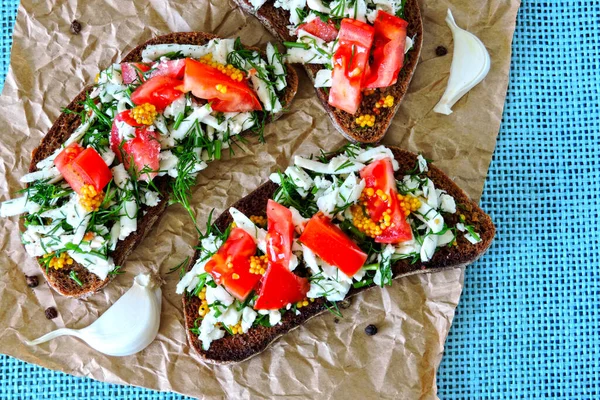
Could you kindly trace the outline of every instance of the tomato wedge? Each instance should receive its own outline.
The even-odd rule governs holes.
[[[164,110],[169,105],[183,94],[180,90],[176,89],[181,85],[182,81],[173,77],[160,75],[147,80],[134,91],[131,95],[132,102],[136,105],[147,103],[153,104],[159,112]]]
[[[379,88],[391,86],[397,82],[398,75],[403,65],[408,22],[404,20],[379,9],[374,25],[375,32],[372,56],[372,61],[369,66],[367,74],[363,83],[363,88]]]
[[[137,179],[142,180],[150,181],[157,175],[159,168],[159,159],[160,149],[159,134],[144,127],[136,126],[136,122],[130,115],[130,110],[125,110],[117,115],[113,123],[110,140],[111,148],[119,160],[124,164],[125,168],[129,169],[133,163],[135,169],[139,175]],[[122,135],[119,131],[119,121],[132,127],[135,136],[131,139],[124,141],[121,139]]]
[[[258,297],[254,306],[255,309],[260,309],[271,310],[283,308],[289,304],[294,304],[304,299],[310,288],[310,282],[305,278],[301,278],[279,263],[269,263],[268,269],[263,277]]]
[[[350,277],[360,270],[367,260],[367,254],[362,251],[339,227],[333,224],[329,218],[320,213],[318,213],[309,220],[299,240],[322,259],[329,264],[338,267],[345,274]]]
[[[387,197],[384,202],[377,194],[367,198],[367,211],[371,219],[375,221],[381,220],[383,214],[388,208],[391,212],[391,225],[383,230],[382,234],[376,237],[375,241],[379,243],[398,243],[413,239],[412,230],[398,202],[396,184],[391,161],[387,157],[373,162],[365,167],[360,171],[360,175],[365,181],[365,188],[372,188],[374,192],[381,190]]]
[[[333,57],[332,86],[329,93],[328,103],[332,106],[352,114],[356,113],[362,99],[362,82],[367,66],[368,59],[374,36],[374,28],[366,23],[356,20],[346,18],[342,20],[339,35],[339,46]]]
[[[269,262],[275,263],[279,263],[288,268],[291,256],[291,250],[294,232],[294,226],[292,220],[292,214],[290,210],[269,198],[267,205],[267,209],[268,231],[266,240],[267,242],[267,255]]]
[[[258,284],[262,276],[258,274],[252,274],[250,271],[250,257],[256,253],[256,245],[252,236],[240,228],[234,228],[225,242],[205,265],[205,271],[211,274],[216,283],[224,286],[230,293],[243,302]]]
[[[94,148],[87,148],[85,149],[75,142],[62,151],[53,162],[63,177],[69,184],[75,192],[80,193],[81,189],[84,185],[93,185],[97,191],[101,191],[112,179],[112,173],[102,158]]]
[[[196,97],[207,100],[211,102],[213,110],[223,112],[243,112],[257,110],[262,110],[262,106],[255,92],[248,86],[247,82],[243,80],[240,82],[236,81],[216,68],[192,59],[185,59],[185,70],[183,84],[180,88],[183,92],[191,92]],[[217,85],[225,86],[225,89],[218,90]]]
[[[150,78],[157,76],[168,76],[177,79],[183,79],[184,75],[185,65],[185,59],[179,59],[175,60],[171,60],[163,62],[156,63],[156,69],[150,73]]]
[[[337,38],[338,34],[338,30],[333,22],[330,18],[326,23],[320,18],[318,17],[307,23],[302,24],[298,26],[298,30],[303,30],[327,42],[333,41]]]
[[[289,270],[289,266],[294,230],[291,211],[273,200],[269,199],[267,206],[268,229],[267,238],[267,249],[268,267],[262,281],[258,297],[254,309],[279,309],[291,303],[295,303],[304,299],[311,285],[306,278],[301,278]]]
[[[135,82],[144,82],[143,73],[151,69],[150,65],[143,63],[130,63],[121,63],[121,73],[124,84],[131,84]]]

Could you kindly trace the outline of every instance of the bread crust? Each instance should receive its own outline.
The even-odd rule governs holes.
[[[393,85],[387,88],[375,89],[374,93],[364,97],[357,113],[353,115],[329,105],[328,100],[328,92],[322,88],[315,88],[317,96],[331,119],[334,126],[344,137],[353,142],[370,144],[377,143],[383,139],[408,90],[409,85],[419,60],[423,41],[423,25],[418,0],[407,0],[405,7],[405,18],[408,23],[407,32],[408,37],[414,38],[413,49],[406,54],[405,62],[399,74],[398,81]],[[256,17],[265,27],[269,32],[283,41],[296,41],[296,37],[290,35],[287,27],[289,19],[289,11],[274,7],[274,2],[270,0],[256,11],[248,0],[234,0],[243,11]],[[394,96],[394,106],[390,108],[380,108],[381,113],[376,116],[376,124],[372,127],[359,128],[354,121],[357,116],[365,114],[372,114],[374,105],[381,98],[389,95]],[[304,64],[303,66],[307,74],[313,83],[317,72],[324,67],[313,64]]]
[[[191,332],[198,315],[198,310],[201,303],[199,297],[189,297],[184,294],[182,299],[188,342],[205,362],[219,364],[229,364],[244,361],[267,349],[271,344],[284,334],[297,328],[308,320],[326,311],[324,298],[316,299],[307,306],[302,308],[299,316],[290,312],[284,314],[280,324],[269,328],[261,326],[251,328],[247,333],[228,336],[212,342],[208,351],[203,350],[198,336]],[[427,175],[434,183],[437,188],[444,190],[455,199],[457,204],[462,206],[460,213],[464,214],[469,222],[480,235],[482,241],[474,245],[469,242],[460,234],[457,238],[457,246],[439,248],[431,260],[425,264],[421,262],[411,264],[409,260],[400,260],[393,265],[393,279],[435,271],[466,266],[477,260],[491,245],[496,230],[489,216],[483,212],[479,206],[446,175],[438,168],[430,164]],[[267,182],[245,197],[232,205],[246,215],[265,215],[267,200],[271,198],[278,186],[271,182]],[[393,146],[389,146],[399,164],[399,170],[395,174],[397,179],[401,179],[406,171],[410,170],[416,165],[417,155]],[[228,211],[224,211],[215,221],[215,225],[223,231],[233,221]],[[459,222],[457,214],[445,216],[450,226]],[[350,290],[348,297],[353,296],[376,285]],[[196,253],[187,270],[189,270],[200,254]]]
[[[51,268],[47,269],[38,258],[38,262],[45,278],[50,286],[58,293],[67,297],[84,298],[102,289],[112,280],[113,276],[108,276],[104,281],[76,262],[72,266],[56,270]],[[88,86],[65,108],[75,113],[61,113],[37,148],[33,150],[29,173],[37,170],[36,164],[49,156],[66,141],[81,122],[77,114],[83,110],[82,102],[94,87]],[[166,177],[157,177],[154,181],[160,192],[161,201],[155,207],[141,206],[138,221],[138,230],[130,235],[123,241],[119,241],[112,255],[116,265],[123,265],[128,256],[145,237],[164,214],[168,203],[168,181]],[[151,45],[169,43],[202,45],[218,36],[201,32],[180,32],[167,34],[153,38],[135,48],[126,55],[121,62],[138,62],[142,60],[142,52],[146,46]],[[284,109],[288,108],[297,91],[298,79],[297,73],[291,65],[287,64],[287,86],[285,92],[280,100]],[[69,277],[70,271],[75,271],[83,286],[79,285]],[[279,113],[269,118],[267,123],[276,119],[283,113]],[[253,50],[261,51],[254,47],[247,47]]]

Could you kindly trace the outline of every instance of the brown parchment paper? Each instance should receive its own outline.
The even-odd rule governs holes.
[[[175,294],[176,274],[166,275],[168,270],[191,254],[197,237],[187,215],[180,206],[174,206],[126,262],[126,274],[119,276],[108,288],[85,301],[61,298],[43,284],[33,290],[26,287],[24,274],[40,274],[36,263],[26,255],[19,238],[17,218],[0,220],[0,352],[48,368],[112,383],[129,384],[205,398],[242,398],[290,396],[320,398],[436,398],[436,372],[463,285],[464,271],[460,269],[400,279],[389,290],[374,289],[354,299],[339,322],[330,313],[315,319],[278,341],[271,349],[245,363],[228,367],[202,364],[188,349],[182,321],[181,297]],[[92,82],[96,73],[151,36],[176,31],[204,30],[225,37],[241,36],[246,45],[263,45],[272,38],[254,18],[246,16],[230,2],[215,0],[173,1],[39,1],[24,0],[19,8],[9,71],[0,103],[0,200],[6,200],[22,187],[18,180],[27,170],[32,152],[65,105],[87,84]],[[512,37],[519,0],[421,0],[425,32],[421,59],[408,94],[384,141],[430,157],[475,199],[479,199],[496,141],[507,86]],[[245,152],[237,151],[235,155],[210,165],[200,176],[192,201],[202,225],[213,207],[218,213],[265,181],[271,171],[287,166],[293,154],[308,154],[320,148],[333,149],[344,143],[324,113],[306,76],[302,71],[299,91],[289,113],[266,129],[267,145],[251,140]],[[129,288],[136,273],[149,270],[160,273],[164,279],[161,329],[155,342],[138,355],[121,358],[108,357],[94,351],[75,338],[63,337],[32,349],[21,343],[63,326],[78,328],[89,325]],[[445,117],[431,111],[445,89],[451,61],[452,39],[444,20],[447,7],[451,7],[458,24],[479,36],[491,53],[492,67],[488,77],[454,107],[454,114]],[[44,317],[44,309],[54,305],[61,314],[51,322]],[[79,36],[69,33],[70,22],[76,18],[84,25]],[[365,336],[364,327],[372,322],[380,328],[377,336]],[[446,57],[435,57],[435,47],[442,45],[450,50]]]

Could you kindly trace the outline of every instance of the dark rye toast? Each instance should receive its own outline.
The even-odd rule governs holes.
[[[396,84],[387,88],[375,89],[373,93],[364,96],[359,111],[354,115],[328,105],[328,92],[322,88],[315,88],[318,97],[330,117],[335,128],[350,141],[364,143],[377,143],[383,139],[406,93],[420,57],[423,39],[423,26],[418,0],[407,0],[405,6],[405,18],[408,23],[407,33],[408,37],[415,38],[412,50],[407,53]],[[265,27],[269,32],[283,41],[296,41],[296,37],[290,35],[287,26],[289,22],[289,11],[274,7],[273,0],[269,0],[260,8],[256,11],[248,0],[234,0],[243,11],[256,17]],[[361,128],[355,123],[355,119],[358,115],[371,114],[376,102],[383,96],[392,95],[395,100],[393,108],[380,108],[381,114],[376,116],[376,122],[374,126]],[[317,72],[324,67],[313,64],[304,64],[304,68],[313,83]]]
[[[489,247],[495,234],[495,228],[489,216],[474,202],[446,175],[438,168],[430,164],[427,175],[434,183],[437,188],[444,190],[455,199],[459,211],[453,215],[444,216],[450,225],[459,222],[458,214],[462,213],[468,222],[479,234],[482,240],[474,246],[461,235],[457,235],[457,246],[438,248],[432,259],[425,264],[421,262],[411,264],[409,260],[400,260],[392,266],[394,279],[410,275],[423,273],[465,266],[477,260]],[[244,334],[230,335],[212,342],[208,351],[203,350],[198,336],[191,331],[197,318],[201,300],[197,297],[183,294],[183,305],[188,341],[204,361],[211,363],[225,364],[241,362],[254,356],[263,351],[273,342],[284,334],[297,328],[305,322],[327,310],[324,298],[319,298],[304,308],[299,316],[289,311],[282,316],[281,323],[273,327],[256,326]],[[266,215],[267,200],[272,197],[278,185],[268,181],[244,198],[232,205],[246,215]],[[417,161],[417,155],[389,145],[400,167],[395,176],[401,179],[405,172],[413,169]],[[215,220],[215,226],[223,231],[233,220],[227,210]],[[358,289],[352,288],[348,294],[348,298],[377,285],[372,285]],[[194,259],[190,263],[188,270],[193,266],[199,254],[197,252]]]
[[[47,269],[38,259],[41,269],[50,286],[63,296],[79,298],[93,294],[107,285],[114,276],[109,275],[105,280],[101,280],[94,274],[79,264],[75,263],[71,266],[56,270],[51,268]],[[133,250],[144,238],[165,212],[168,202],[168,180],[164,177],[157,177],[154,181],[161,194],[161,200],[159,204],[153,207],[141,206],[138,218],[138,230],[130,235],[124,241],[119,241],[112,255],[116,265],[122,265]],[[49,156],[66,141],[81,122],[77,114],[66,112],[62,112],[39,145],[33,152],[29,172],[33,172],[37,170],[36,164]],[[168,34],[156,37],[140,45],[131,51],[123,58],[121,62],[136,62],[142,60],[142,52],[146,46],[151,45],[168,43],[202,45],[217,37],[209,33],[195,32],[181,32]],[[292,66],[287,65],[287,86],[283,95],[280,100],[284,110],[288,108],[296,93],[298,84],[298,75]],[[82,102],[88,93],[92,91],[92,86],[88,86],[65,108],[76,113],[83,110]],[[79,286],[69,275],[72,270],[83,284]],[[279,117],[281,113],[270,118],[267,123]],[[253,47],[247,47],[252,50],[261,51]]]

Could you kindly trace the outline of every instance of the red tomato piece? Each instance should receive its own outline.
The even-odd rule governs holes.
[[[355,20],[346,18],[342,20],[338,38],[339,42],[339,46],[333,58],[332,86],[329,93],[328,103],[332,106],[345,111],[351,114],[355,114],[359,107],[362,97],[361,91],[363,78],[366,70],[370,51],[374,36],[374,28],[368,24]]]
[[[62,151],[55,159],[54,163],[63,177],[69,184],[75,192],[80,193],[82,187],[87,184],[94,186],[97,191],[101,191],[112,179],[112,173],[102,158],[95,149],[91,148],[85,149],[75,142]]]
[[[240,228],[234,228],[225,242],[206,264],[205,271],[211,274],[216,283],[224,286],[230,293],[241,301],[244,301],[247,297],[258,284],[262,276],[258,274],[252,274],[250,271],[250,257],[256,253],[256,245],[252,236]]]
[[[304,299],[310,287],[308,280],[298,276],[289,270],[289,265],[294,231],[294,227],[290,210],[274,201],[269,199],[267,206],[268,229],[267,238],[267,249],[268,267],[262,281],[258,297],[254,309],[279,309],[291,303],[295,303]]]
[[[211,102],[213,110],[223,112],[243,112],[257,110],[262,110],[262,106],[255,92],[248,85],[246,81],[237,82],[217,69],[201,62],[189,59],[185,59],[185,70],[183,84],[180,89],[184,92],[191,92],[196,97],[207,100]],[[225,90],[218,90],[217,85],[225,86]]]
[[[263,277],[259,293],[254,308],[259,309],[273,310],[282,308],[291,303],[293,304],[304,299],[310,288],[310,282],[306,279],[296,275],[280,263],[269,263],[268,269]]]
[[[97,191],[101,191],[112,179],[112,174],[108,166],[97,151],[93,148],[87,148],[73,160],[73,168],[83,179],[86,184],[90,184],[94,186]]]
[[[382,234],[376,237],[375,241],[379,243],[398,243],[413,239],[412,230],[398,202],[396,184],[392,163],[387,157],[373,162],[360,171],[360,175],[365,181],[365,188],[371,188],[375,191],[380,190],[387,195],[387,200],[383,201],[379,196],[375,195],[367,199],[367,211],[371,219],[375,221],[379,221],[385,211],[389,209],[391,212],[391,225],[383,230]]]
[[[117,115],[113,123],[110,140],[111,148],[118,158],[124,165],[126,169],[129,169],[132,161],[138,174],[145,169],[146,171],[137,178],[143,180],[149,181],[157,175],[159,168],[159,158],[160,150],[159,133],[148,130],[147,127],[135,127],[136,121],[130,115],[130,110],[125,110]],[[118,127],[120,121],[135,128],[135,137],[127,141],[122,142]]]
[[[156,69],[150,73],[150,78],[157,76],[168,76],[177,79],[181,80],[184,76],[185,64],[185,59],[178,59],[176,60],[171,60],[163,62],[160,62],[155,65]]]
[[[386,194],[392,192],[397,195],[396,184],[392,163],[387,157],[386,158],[372,162],[361,170],[360,173],[361,178],[365,180],[365,188],[381,189]],[[368,210],[369,216],[374,220],[379,220],[384,212],[388,208],[388,204],[375,195],[369,203]]]
[[[407,32],[408,23],[402,19],[379,9],[374,25],[375,32],[372,56],[372,61],[369,66],[367,74],[363,83],[363,88],[379,88],[391,86],[397,82],[398,75],[403,65],[405,54],[404,54]]]
[[[143,63],[121,63],[121,73],[124,84],[131,84],[135,82],[143,82],[144,80],[143,73],[151,69],[150,65]]]
[[[136,105],[147,103],[153,104],[159,112],[162,111],[175,100],[180,97],[183,93],[177,88],[181,86],[182,82],[181,80],[167,76],[160,75],[149,79],[137,88],[131,95],[132,102]]]
[[[327,42],[333,41],[337,38],[338,34],[338,30],[335,25],[333,21],[329,19],[327,22],[322,21],[321,18],[316,18],[311,21],[307,23],[298,26],[298,30],[303,30]]]
[[[267,206],[268,231],[266,240],[267,242],[267,256],[270,263],[279,263],[288,269],[291,256],[291,250],[294,233],[294,226],[292,220],[292,215],[290,210],[269,198]]]
[[[362,251],[340,228],[332,223],[330,219],[319,212],[311,218],[307,224],[299,240],[322,259],[329,264],[337,267],[345,274],[350,277],[357,273],[367,260],[367,254]]]

